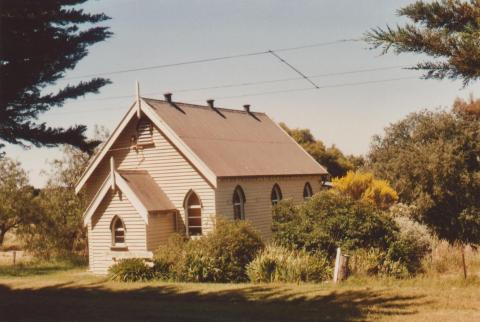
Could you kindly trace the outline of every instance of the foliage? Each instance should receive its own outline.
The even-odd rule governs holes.
[[[247,266],[247,272],[250,280],[256,283],[265,282],[263,283],[278,282],[296,283],[303,282],[319,282],[330,278],[332,272],[329,261],[325,255],[321,254],[310,254],[303,250],[291,250],[281,246],[275,245],[268,245],[264,250],[260,252],[254,260]]]
[[[356,200],[362,200],[370,203],[381,209],[388,209],[392,204],[398,200],[398,196],[395,190],[391,187],[387,181],[383,180],[375,179],[372,173],[368,172],[353,171],[349,171],[346,176],[339,178],[333,178],[333,184],[334,188],[339,191],[348,195]]]
[[[425,54],[434,60],[418,63],[413,69],[425,71],[424,78],[447,79],[462,79],[465,85],[480,78],[480,2],[476,0],[465,1],[461,0],[437,0],[435,1],[417,1],[399,10],[398,14],[411,20],[414,23],[408,23],[403,26],[380,28],[373,29],[366,34],[366,40],[376,48],[382,47],[385,54],[392,48],[396,54],[408,52]]]
[[[75,183],[84,169],[88,161],[88,154],[70,146],[63,146],[64,157],[53,161],[49,181],[37,198],[39,209],[34,219],[27,225],[22,226],[19,232],[25,242],[25,247],[37,257],[48,259],[54,257],[67,258],[86,257],[87,251],[86,231],[83,225],[83,214],[86,204],[84,196],[75,194]]]
[[[430,252],[434,246],[437,241],[437,237],[432,236],[430,232],[426,226],[414,220],[412,214],[416,211],[414,207],[405,205],[400,203],[395,205],[389,209],[389,213],[394,219],[396,223],[399,228],[399,237],[402,238],[412,239],[417,245],[419,254],[426,254]]]
[[[0,158],[0,246],[2,245],[6,233],[19,227],[20,225],[29,223],[35,216],[37,209],[34,199],[35,191],[29,184],[26,172],[21,168],[20,163],[7,158]]]
[[[103,14],[89,14],[75,6],[82,4],[88,0],[64,0],[39,2],[34,0],[2,0],[0,6],[0,94],[0,139],[8,143],[24,145],[29,142],[36,146],[56,146],[60,144],[70,144],[86,151],[90,151],[99,143],[86,140],[85,134],[86,126],[78,125],[69,128],[51,127],[37,121],[39,115],[55,107],[61,107],[67,99],[74,99],[89,93],[98,93],[99,89],[111,81],[103,78],[96,78],[74,84],[69,84],[54,93],[48,91],[47,87],[56,85],[58,80],[64,77],[66,71],[74,68],[79,61],[87,55],[89,46],[106,39],[112,35],[106,27],[96,25],[110,18]],[[0,143],[0,148],[4,145]]]
[[[361,248],[378,248],[385,251],[393,240],[398,229],[393,219],[370,204],[359,200],[355,200],[348,196],[333,190],[319,192],[303,204],[296,206],[290,201],[283,201],[275,207],[273,217],[273,227],[274,239],[278,244],[288,248],[304,249],[311,253],[320,252],[326,252],[331,258],[335,255],[337,246],[345,250],[353,250]]]
[[[291,129],[285,123],[280,123],[281,127],[319,163],[324,166],[333,177],[338,177],[343,176],[350,170],[355,170],[363,166],[364,161],[362,157],[356,156],[345,156],[338,148],[333,145],[327,148],[322,141],[316,139],[310,131],[309,129]]]
[[[129,258],[120,260],[109,268],[109,276],[111,280],[123,282],[130,282],[145,281],[152,280],[154,277],[153,270],[147,265],[143,259],[137,258]]]
[[[216,225],[215,231],[198,239],[186,240],[181,236],[176,235],[171,237],[168,243],[157,250],[154,265],[157,269],[161,278],[182,281],[205,282],[241,282],[247,280],[246,267],[253,259],[258,251],[263,248],[263,244],[258,234],[247,221],[229,221],[218,219]]]
[[[355,275],[380,276],[400,278],[405,278],[413,276],[423,270],[422,263],[425,254],[419,255],[415,254],[414,244],[403,244],[398,241],[394,241],[390,246],[388,250],[381,250],[377,248],[363,249],[358,249],[351,254],[351,262],[352,273]]]
[[[480,244],[480,173],[480,144],[480,122],[459,112],[436,111],[422,111],[411,115],[387,128],[383,137],[375,136],[369,156],[369,165],[376,175],[389,181],[398,193],[401,201],[415,205],[415,219],[426,225],[438,238],[446,240],[452,244],[459,243],[476,245]]]
[[[473,95],[472,94],[468,100],[463,100],[459,98],[457,98],[454,102],[453,107],[453,111],[459,115],[464,116],[462,117],[468,118],[470,117],[474,119],[479,120],[480,118],[480,99],[475,99]]]

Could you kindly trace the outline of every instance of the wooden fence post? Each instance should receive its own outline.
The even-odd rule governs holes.
[[[16,250],[14,250],[13,253],[13,264],[15,267],[16,263]]]
[[[349,256],[347,255],[343,255],[340,248],[337,248],[337,252],[336,256],[333,281],[335,284],[344,280],[348,277],[349,273]]]
[[[335,264],[333,280],[334,283],[337,283],[338,281],[338,277],[340,265],[341,257],[341,251],[340,246],[337,250]]]

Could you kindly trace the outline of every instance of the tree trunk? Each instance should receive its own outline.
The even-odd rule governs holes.
[[[3,244],[4,239],[6,232],[7,231],[1,230],[0,231],[0,246],[4,245]]]
[[[462,244],[461,246],[460,244],[461,250],[462,259],[463,271],[464,279],[468,278],[467,277],[467,269],[465,257],[465,248],[466,246]]]

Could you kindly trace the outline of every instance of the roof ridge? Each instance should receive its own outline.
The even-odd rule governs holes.
[[[241,113],[242,114],[246,114],[250,113],[251,114],[266,115],[266,113],[264,112],[259,112],[255,111],[247,112],[243,110],[221,107],[215,107],[215,109],[220,110],[231,112]],[[188,106],[194,108],[202,108],[210,110],[212,109],[209,106],[197,104],[183,102],[177,101],[173,101],[173,103],[181,105]],[[142,97],[142,99],[156,101],[164,103],[169,103],[165,100],[152,98]]]

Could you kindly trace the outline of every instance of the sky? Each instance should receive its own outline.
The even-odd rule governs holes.
[[[423,109],[447,108],[458,97],[465,98],[474,92],[472,87],[462,88],[461,82],[420,79],[420,73],[398,67],[362,73],[338,75],[329,74],[397,66],[412,66],[426,57],[410,54],[398,56],[394,54],[381,55],[380,50],[371,50],[367,44],[357,41],[278,52],[280,56],[306,75],[324,75],[313,79],[320,89],[300,91],[291,90],[313,87],[307,81],[299,80],[216,89],[185,91],[180,90],[299,77],[293,70],[269,54],[244,57],[235,59],[110,75],[111,84],[102,88],[99,94],[88,94],[83,98],[68,102],[61,108],[53,109],[39,118],[53,126],[87,125],[91,136],[96,125],[113,130],[123,115],[134,101],[136,80],[140,83],[141,96],[161,98],[165,92],[172,92],[175,101],[205,104],[206,99],[213,98],[217,106],[240,109],[244,104],[250,104],[253,111],[265,112],[275,121],[284,122],[291,127],[309,128],[316,137],[328,145],[334,144],[347,154],[366,154],[373,135],[382,133],[385,127],[413,112]],[[399,0],[320,0],[312,1],[256,0],[248,1],[220,0],[198,1],[122,0],[92,0],[81,6],[88,12],[108,14],[112,19],[104,23],[115,34],[109,40],[90,47],[89,55],[78,63],[52,91],[61,86],[78,82],[86,75],[216,57],[302,46],[358,38],[371,28],[406,22],[403,18],[396,16],[396,10],[413,1]],[[42,173],[49,169],[51,160],[63,157],[59,148],[30,148],[8,145],[5,150],[8,156],[21,162],[34,186],[42,187],[48,178]],[[371,82],[363,85],[342,85],[360,82]],[[266,92],[278,92],[262,95],[255,95]]]

